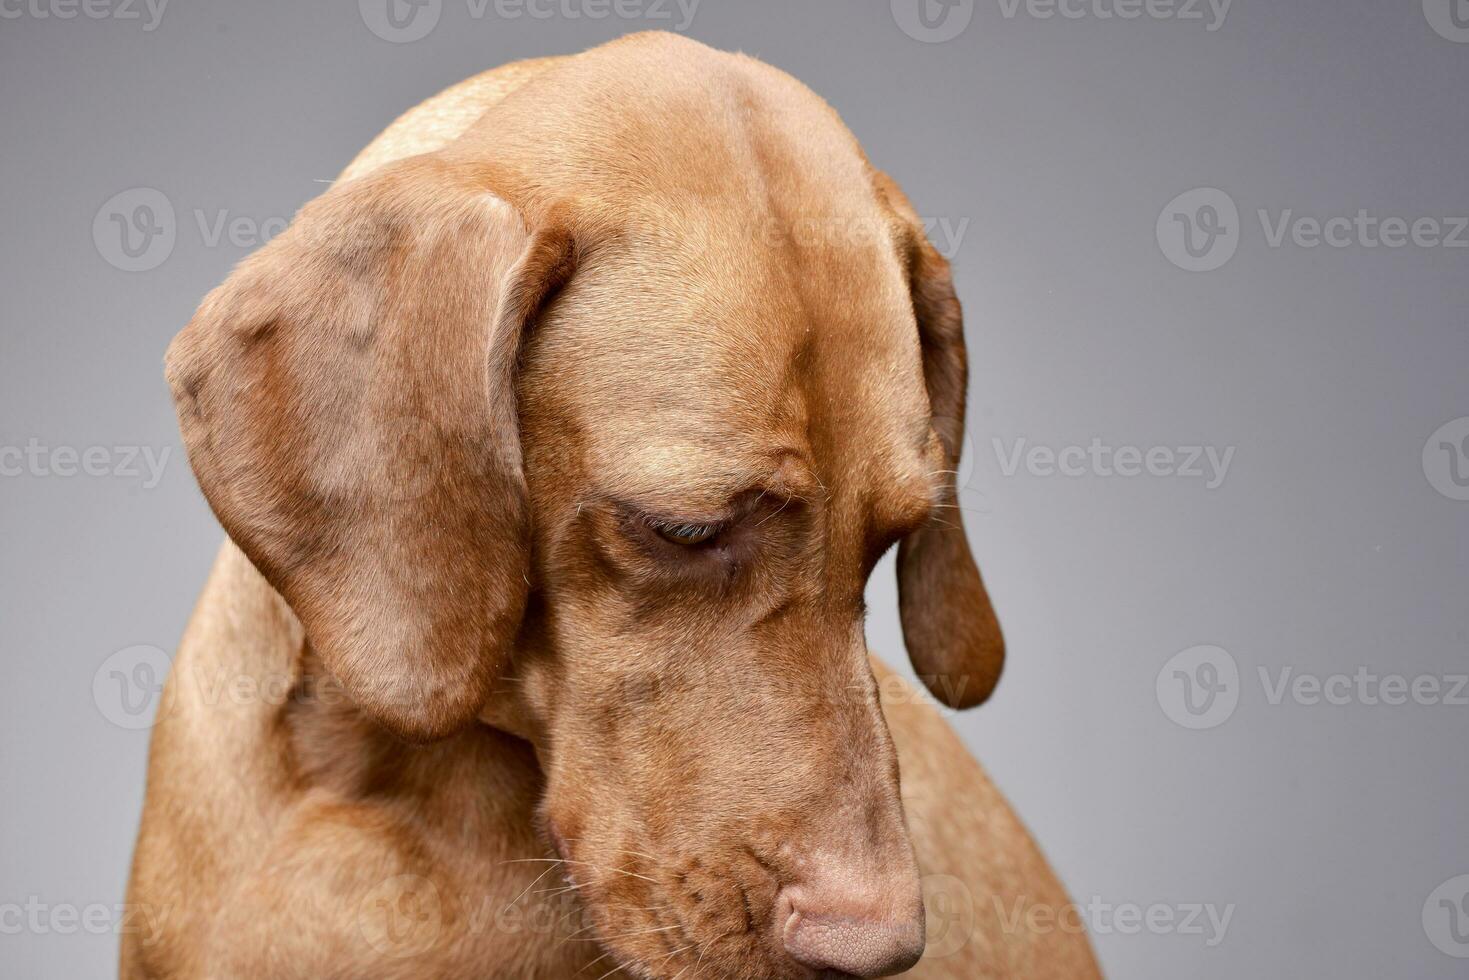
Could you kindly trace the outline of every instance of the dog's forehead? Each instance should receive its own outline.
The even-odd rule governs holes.
[[[601,473],[619,474],[622,485],[723,484],[792,452],[842,461],[867,480],[898,470],[905,476],[928,459],[929,409],[898,218],[875,188],[873,170],[837,114],[798,81],[745,58],[699,55],[673,40],[649,41],[653,49],[674,48],[697,59],[697,70],[670,56],[660,71],[611,69],[649,54],[641,48],[609,48],[596,60],[577,64],[485,117],[457,152],[494,159],[496,179],[527,214],[555,213],[578,242],[581,264],[530,341],[523,397],[535,406],[553,406]],[[549,106],[549,96],[563,89],[580,95]]]
[[[574,423],[591,465],[633,494],[677,493],[713,502],[762,473],[778,470],[787,457],[832,461],[867,478],[917,479],[927,464],[929,416],[917,331],[904,271],[884,235],[852,236],[852,221],[833,239],[814,234],[794,243],[780,240],[790,225],[772,223],[758,243],[732,222],[724,240],[707,227],[698,232],[696,247],[663,229],[657,236],[632,237],[577,274],[535,344],[532,398],[555,403],[558,414]]]

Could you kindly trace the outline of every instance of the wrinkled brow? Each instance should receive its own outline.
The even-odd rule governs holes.
[[[601,493],[649,512],[711,522],[727,518],[738,501],[753,495],[763,495],[778,500],[820,501],[826,493],[803,449],[786,446],[735,457],[702,447],[667,445],[643,448],[633,457],[624,458],[606,470]]]

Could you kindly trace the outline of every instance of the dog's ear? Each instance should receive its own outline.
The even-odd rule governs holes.
[[[993,691],[1002,672],[1005,655],[1003,635],[968,542],[958,502],[956,478],[964,439],[964,421],[968,372],[962,313],[953,285],[949,263],[928,241],[919,218],[902,192],[886,174],[874,174],[877,191],[897,215],[899,250],[908,272],[913,306],[921,343],[923,370],[931,408],[932,424],[944,448],[946,476],[941,509],[933,522],[901,540],[897,560],[900,615],[906,644],[917,673],[936,697],[955,709],[981,704]]]
[[[513,375],[525,326],[571,272],[575,256],[570,236],[558,228],[529,230],[513,208],[488,190],[481,174],[430,155],[406,160],[335,188],[304,208],[288,229],[243,263],[203,304],[169,349],[166,364],[187,451],[199,484],[227,533],[300,616],[310,645],[358,704],[393,732],[413,741],[450,734],[476,716],[510,654],[528,591],[528,512],[521,460]]]

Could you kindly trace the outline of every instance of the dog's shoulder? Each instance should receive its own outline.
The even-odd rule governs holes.
[[[1025,825],[943,717],[940,707],[926,691],[873,658],[887,723],[898,751],[904,809],[920,867],[928,920],[928,953],[909,976],[938,980],[1022,976],[1039,980],[1083,980],[1100,977],[1076,908]],[[1046,923],[1045,928],[1031,928],[1032,921]]]

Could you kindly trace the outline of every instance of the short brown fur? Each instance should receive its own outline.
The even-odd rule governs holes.
[[[833,112],[789,75],[670,35],[649,33],[569,58],[515,63],[461,83],[404,115],[347,168],[342,180],[206,300],[168,358],[190,462],[229,537],[179,650],[156,728],[129,903],[164,913],[159,929],[124,936],[123,978],[583,976],[814,977],[782,953],[780,927],[814,881],[867,890],[875,914],[912,917],[922,873],[929,949],[912,977],[1082,979],[1099,975],[1083,934],[1007,921],[1019,906],[1063,911],[1069,902],[1031,839],[930,704],[867,656],[861,591],[878,555],[897,542],[903,627],[917,670],[938,697],[964,708],[990,695],[1004,660],[999,628],[963,532],[954,485],[967,379],[961,316],[948,271],[895,183],[873,169]],[[658,531],[671,521],[720,525],[710,545],[687,550]],[[220,679],[249,695],[220,697]]]

